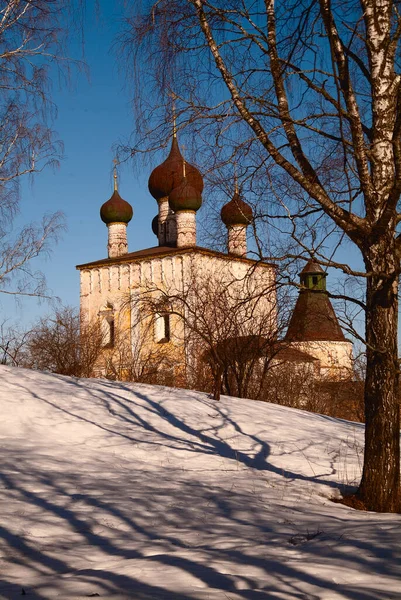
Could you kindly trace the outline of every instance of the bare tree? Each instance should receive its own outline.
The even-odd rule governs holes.
[[[63,218],[60,212],[44,217],[41,224],[30,224],[17,233],[13,232],[13,219],[19,208],[19,196],[21,177],[37,173],[47,166],[56,164],[62,153],[62,145],[52,130],[52,123],[57,111],[51,100],[51,75],[65,77],[73,61],[67,60],[65,45],[67,37],[74,29],[71,18],[77,3],[58,0],[51,2],[44,0],[9,0],[0,6],[0,214],[1,218],[0,233],[0,291],[17,295],[46,296],[43,274],[31,270],[30,263],[38,254],[49,249],[63,228]]]
[[[26,226],[14,236],[9,232],[0,234],[0,293],[18,296],[34,296],[44,298],[49,298],[46,288],[46,281],[43,273],[32,268],[32,260],[38,256],[49,253],[53,245],[58,239],[60,234],[65,228],[64,217],[61,211],[53,214],[44,216],[41,223],[32,223]]]
[[[78,311],[71,307],[64,307],[53,310],[54,312],[40,319],[29,332],[26,344],[27,348],[25,365],[33,369],[44,370],[70,376],[78,376],[89,377],[93,376],[94,369],[102,348],[103,334],[99,323],[81,323]]]
[[[251,289],[255,286],[249,283],[250,274],[239,280],[227,275],[226,265],[223,274],[219,269],[211,270],[206,279],[204,273],[193,266],[185,281],[177,288],[172,285],[160,287],[151,286],[143,291],[140,312],[145,315],[153,315],[153,318],[175,318],[173,343],[185,350],[185,356],[176,359],[185,362],[186,382],[190,387],[208,387],[212,380],[212,391],[215,399],[219,401],[221,393],[242,397],[259,397],[263,388],[263,384],[270,364],[277,352],[277,339],[279,332],[277,321],[277,307],[273,289],[270,299],[268,292],[264,297],[252,295]],[[205,364],[210,368],[209,377],[204,370]]]
[[[116,329],[113,341],[108,347],[103,346],[96,361],[97,373],[102,375],[109,379],[131,381],[143,383],[164,384],[173,385],[173,381],[166,381],[166,369],[169,370],[169,358],[163,345],[147,345],[143,341],[153,337],[153,319],[149,318],[138,318],[131,325],[131,329]],[[141,332],[140,336],[134,334],[138,328]]]
[[[206,144],[203,149],[211,167],[222,169],[235,156],[243,160],[243,177],[257,194],[270,183],[270,204],[260,200],[260,215],[289,220],[288,230],[297,240],[296,252],[313,250],[321,263],[365,279],[365,300],[359,302],[366,315],[367,362],[365,388],[366,439],[363,475],[356,500],[372,511],[400,511],[400,425],[398,392],[397,319],[401,237],[398,232],[401,181],[400,2],[392,0],[277,1],[264,0],[233,2],[225,0],[152,0],[143,3],[142,12],[134,15],[125,42],[136,62],[136,72],[144,82],[144,69],[150,78],[137,105],[146,108],[149,120],[140,122],[148,128],[150,118],[166,123],[167,92],[172,88],[177,96],[179,128],[189,125]],[[357,271],[337,258],[336,249],[347,241],[359,250],[365,268]],[[155,126],[149,144],[166,129]],[[144,149],[145,138],[140,136],[134,151]],[[309,226],[297,234],[297,226],[301,221]],[[334,235],[334,242],[328,247],[327,233]],[[208,153],[207,139],[214,150]]]
[[[15,324],[11,324],[6,320],[0,324],[0,361],[2,365],[19,366],[26,366],[27,359],[26,354],[26,350],[27,340],[29,336],[29,330],[25,330]]]
[[[78,369],[75,375],[88,378],[96,376],[96,366],[99,360],[104,342],[104,332],[99,321],[88,321],[80,318],[79,327],[79,331],[76,332],[76,323],[78,312],[67,307],[65,310],[66,315],[74,322],[74,328],[78,337],[77,342],[73,347],[73,351],[78,355]]]

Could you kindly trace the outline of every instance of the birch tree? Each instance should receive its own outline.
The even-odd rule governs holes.
[[[366,315],[365,339],[367,352],[365,395],[366,440],[363,473],[358,493],[346,501],[376,511],[400,511],[400,441],[399,370],[397,344],[398,287],[400,268],[399,204],[401,187],[400,1],[381,0],[147,0],[129,16],[125,44],[135,67],[134,75],[143,86],[137,91],[138,129],[133,152],[143,151],[166,133],[169,111],[168,92],[176,94],[178,130],[190,126],[203,150],[207,167],[223,166],[239,155],[245,165],[244,174],[254,187],[264,185],[277,200],[276,217],[289,219],[292,228],[305,219],[311,228],[309,240],[313,242],[320,223],[337,236],[337,244],[351,243],[359,252],[365,266],[357,272],[334,255],[325,253],[323,243],[315,249],[321,265],[336,267],[365,281],[365,299],[359,303]],[[302,250],[308,251],[307,235],[300,240]]]
[[[0,292],[18,295],[46,296],[43,274],[31,270],[30,264],[37,255],[51,248],[63,227],[63,215],[59,212],[44,216],[40,224],[28,224],[15,234],[12,221],[18,212],[22,178],[38,173],[46,167],[56,165],[62,154],[62,144],[53,131],[56,108],[51,98],[52,81],[56,76],[64,80],[73,62],[67,58],[65,45],[68,34],[75,30],[71,18],[77,3],[64,0],[9,0],[0,3],[0,225]]]

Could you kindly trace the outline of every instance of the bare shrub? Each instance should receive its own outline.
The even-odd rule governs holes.
[[[141,314],[156,316],[165,314],[175,318],[174,336],[175,346],[168,355],[171,361],[183,361],[182,369],[175,369],[175,384],[179,378],[181,384],[192,388],[212,390],[215,399],[219,399],[221,393],[241,397],[249,397],[252,386],[254,395],[258,395],[270,364],[278,333],[276,295],[273,289],[265,290],[265,294],[253,293],[254,282],[252,273],[241,279],[229,274],[225,263],[223,271],[208,272],[206,276],[194,267],[181,289],[150,287],[141,297]],[[180,354],[178,347],[183,349]]]
[[[102,333],[98,323],[81,323],[78,311],[70,306],[54,310],[54,313],[40,319],[28,334],[26,347],[27,351],[26,366],[40,370],[45,370],[65,375],[89,377],[93,375],[94,366],[102,348]]]
[[[109,347],[103,346],[96,362],[96,370],[97,374],[112,380],[121,380],[163,385],[174,385],[174,371],[172,363],[169,359],[168,352],[163,344],[152,345],[147,342],[153,331],[153,320],[148,316],[139,318],[127,329],[116,327],[113,342]]]

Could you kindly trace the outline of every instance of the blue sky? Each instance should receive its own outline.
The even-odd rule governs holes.
[[[92,1],[85,2],[86,9],[84,59],[89,68],[89,77],[83,74],[76,74],[71,86],[60,89],[54,81],[53,98],[58,108],[58,117],[54,127],[64,144],[65,156],[56,170],[49,168],[36,176],[33,182],[23,179],[21,187],[21,211],[15,222],[16,229],[25,223],[37,220],[45,213],[60,210],[65,213],[68,229],[48,259],[37,259],[33,266],[45,273],[51,293],[61,298],[64,304],[79,306],[79,276],[74,265],[107,257],[107,227],[100,221],[99,208],[112,194],[112,171],[115,145],[127,139],[133,127],[133,115],[130,105],[129,91],[125,84],[125,78],[112,47],[121,25],[122,17],[116,2],[103,0],[98,15]],[[133,172],[132,165],[122,165],[119,171],[119,189],[122,197],[132,204],[135,216],[128,227],[129,251],[156,245],[156,239],[151,230],[151,220],[157,212],[157,204],[147,190],[148,170],[141,175]],[[2,316],[28,323],[51,309],[45,304],[39,305],[35,299],[26,299],[18,306],[11,297],[0,297]],[[81,57],[81,42],[76,38],[70,53],[75,58]],[[163,156],[154,156],[154,165],[163,160]]]
[[[45,273],[50,293],[60,298],[64,305],[79,306],[79,275],[74,266],[107,256],[107,228],[99,218],[99,208],[112,194],[112,171],[116,145],[127,141],[134,127],[134,116],[130,104],[130,91],[126,85],[126,76],[113,46],[122,27],[122,5],[116,0],[88,0],[84,3],[86,11],[84,30],[84,59],[89,69],[89,76],[76,73],[71,86],[60,88],[55,77],[53,98],[58,108],[58,115],[55,128],[64,145],[65,156],[56,170],[49,168],[37,175],[33,182],[23,179],[21,187],[21,212],[15,223],[16,228],[38,219],[45,213],[61,210],[65,214],[68,228],[49,258],[36,259],[33,266]],[[119,169],[119,189],[123,198],[132,204],[135,214],[128,228],[129,252],[156,245],[156,239],[151,230],[151,221],[157,212],[157,203],[148,193],[147,182],[152,166],[135,172],[131,164],[124,164]],[[28,326],[39,316],[52,310],[47,303],[40,304],[34,299],[25,299],[17,304],[12,297],[0,295],[1,316]],[[83,52],[78,33],[70,51],[73,58],[80,58]],[[152,158],[153,167],[165,159],[165,153],[155,154]],[[349,260],[350,246],[344,243],[344,260]],[[359,261],[353,248],[350,254]]]

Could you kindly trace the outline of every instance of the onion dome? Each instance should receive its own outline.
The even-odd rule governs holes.
[[[187,175],[182,177],[180,185],[173,189],[169,196],[169,206],[174,212],[185,211],[196,211],[201,207],[202,199],[200,191],[192,185]],[[185,162],[185,167],[187,170],[188,166]]]
[[[110,199],[101,206],[100,213],[101,220],[106,224],[115,223],[128,223],[132,219],[133,213],[132,207],[129,203],[122,199],[118,191],[117,174],[116,166],[117,162],[115,159],[114,174],[114,191]]]
[[[157,237],[158,235],[158,220],[159,218],[157,214],[153,219],[151,225],[152,231]]]
[[[169,196],[173,189],[180,185],[182,177],[184,160],[179,148],[176,136],[173,136],[173,138],[170,152],[166,160],[160,165],[153,170],[149,178],[148,187],[151,194],[156,200]],[[203,190],[203,179],[197,168],[187,163],[186,168],[187,182],[201,194]]]
[[[107,224],[120,222],[123,223],[128,223],[132,219],[133,213],[132,207],[129,203],[122,199],[117,190],[115,190],[109,200],[103,204],[100,210],[100,216],[103,222]]]
[[[221,218],[223,222],[227,227],[231,225],[249,225],[253,218],[253,212],[251,207],[244,201],[241,198],[237,190],[235,192],[232,200],[224,205],[221,210]]]

